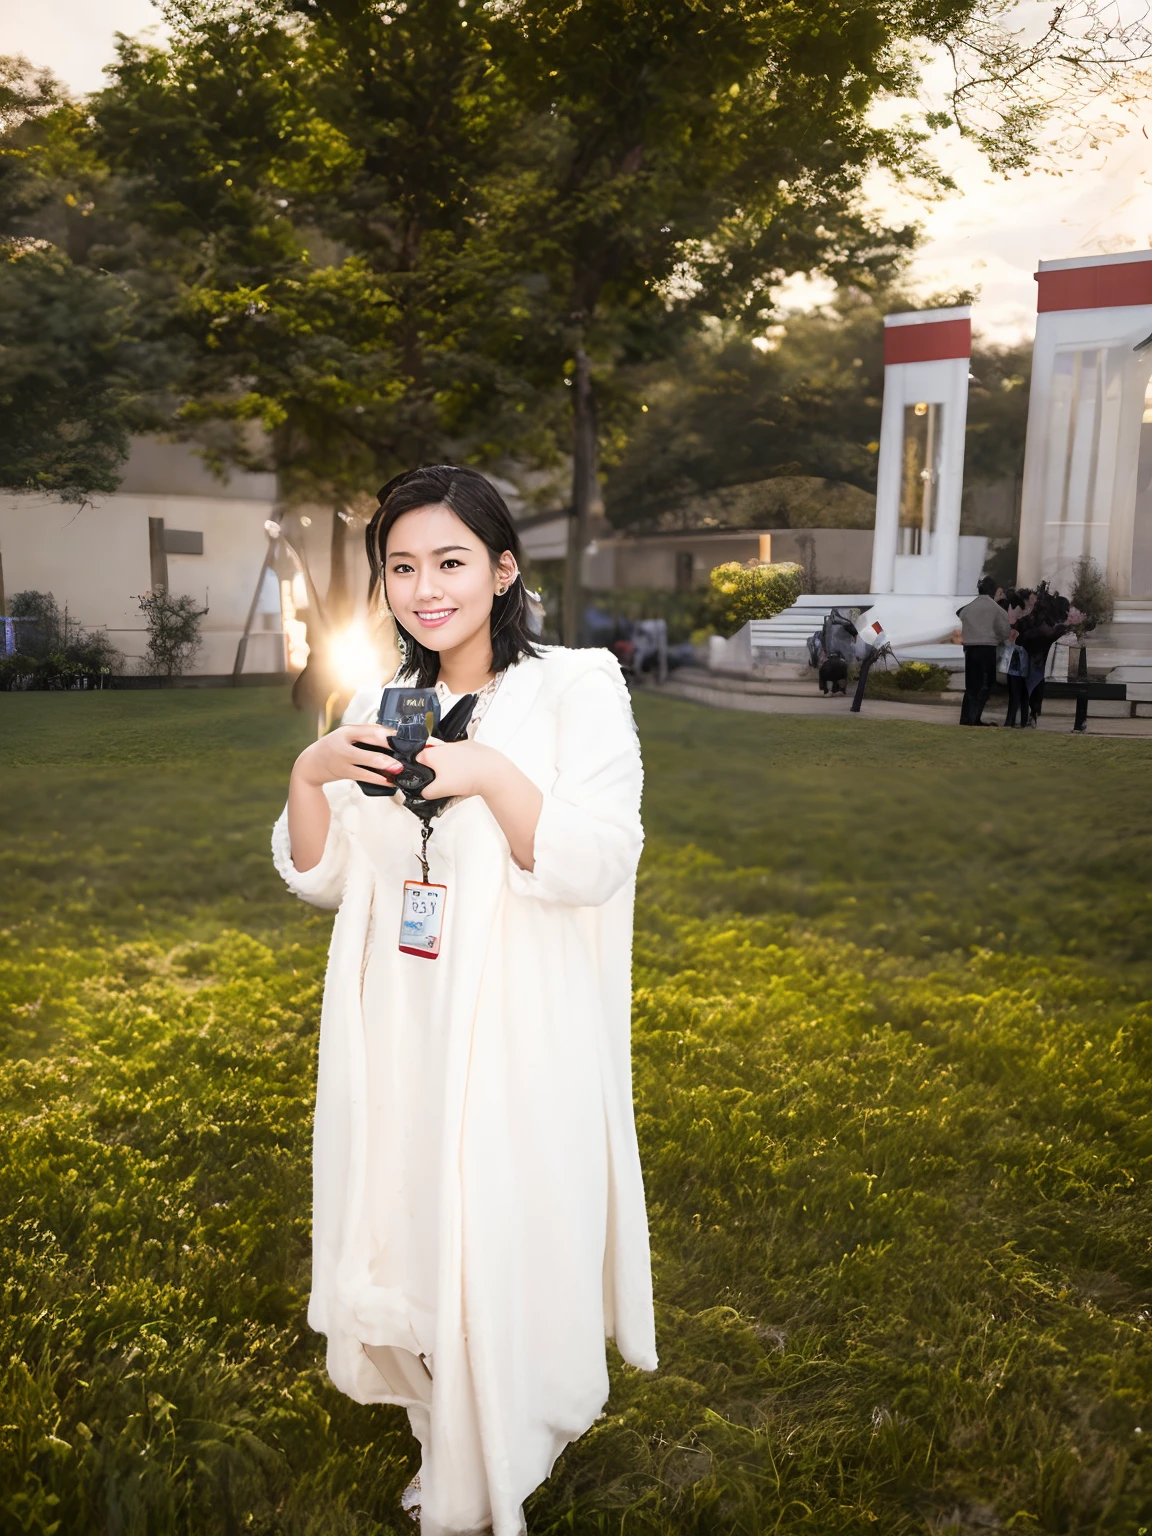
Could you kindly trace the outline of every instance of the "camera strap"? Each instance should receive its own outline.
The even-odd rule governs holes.
[[[433,960],[439,957],[448,887],[429,880],[428,844],[434,829],[434,810],[424,801],[419,809],[421,842],[417,856],[421,870],[421,879],[404,881],[399,949],[402,953]],[[431,733],[448,742],[463,740],[483,714],[499,686],[504,674],[498,674],[479,693],[462,696]]]

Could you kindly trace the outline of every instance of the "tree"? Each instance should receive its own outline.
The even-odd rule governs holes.
[[[341,504],[415,461],[443,455],[450,441],[465,446],[475,419],[490,420],[500,389],[500,316],[505,308],[500,273],[478,267],[470,242],[478,188],[499,152],[498,114],[483,87],[488,65],[455,2],[422,3],[392,15],[374,6],[281,7],[200,5],[190,0],[167,10],[176,32],[168,50],[123,42],[111,85],[93,101],[93,143],[119,179],[123,216],[143,233],[130,254],[137,268],[175,276],[166,324],[188,356],[178,421],[219,459],[278,470],[286,496]]]
[[[680,356],[648,372],[642,397],[647,408],[606,477],[606,504],[611,521],[622,528],[665,519],[706,492],[778,479],[781,486],[777,526],[807,526],[813,521],[810,509],[800,505],[794,518],[787,511],[806,477],[874,492],[883,390],[883,315],[897,310],[930,307],[959,295],[916,301],[896,288],[864,292],[854,287],[842,290],[828,307],[789,317],[756,343],[732,328],[690,337]],[[966,436],[965,479],[968,496],[978,498],[981,488],[1012,480],[1021,473],[1026,432],[1030,346],[998,347],[976,341],[973,349]]]
[[[909,18],[880,5],[840,10],[775,9],[721,0],[636,7],[609,0],[592,0],[580,7],[535,0],[503,12],[493,23],[493,41],[533,121],[537,160],[522,186],[504,243],[525,253],[520,263],[544,275],[526,340],[545,376],[563,369],[571,382],[574,430],[572,520],[569,546],[566,639],[575,638],[580,558],[595,497],[597,440],[617,409],[621,370],[666,354],[677,338],[712,315],[760,329],[773,312],[772,287],[790,272],[821,270],[846,279],[890,272],[914,233],[881,229],[861,213],[861,178],[877,164],[929,172],[913,133],[869,127],[867,113],[876,94],[910,88],[912,71],[895,46]]]
[[[163,589],[143,594],[137,601],[144,618],[148,634],[146,657],[151,674],[169,679],[184,674],[201,648],[200,622],[209,610],[197,608],[194,599],[186,595],[175,596]]]
[[[18,59],[0,59],[0,485],[9,490],[53,493],[68,501],[83,501],[94,492],[114,490],[127,449],[135,391],[130,355],[131,293],[108,274],[75,264],[68,251],[70,227],[84,216],[77,198],[65,188],[67,164],[75,171],[77,156],[71,142],[76,112],[53,77]]]
[[[53,493],[65,501],[84,501],[95,492],[115,490],[127,452],[136,392],[127,353],[132,300],[112,277],[76,266],[58,250],[13,242],[0,249],[0,484],[8,490]]]
[[[895,47],[911,20],[875,0],[865,23],[857,12],[769,14],[749,3],[637,8],[606,0],[569,8],[541,0],[506,8],[425,0],[389,7],[349,0],[221,7],[187,0],[168,9],[176,34],[170,52],[124,46],[113,85],[93,103],[99,151],[123,183],[126,208],[169,262],[185,261],[177,323],[193,357],[182,420],[189,429],[258,420],[284,477],[339,493],[441,446],[484,460],[514,448],[538,458],[573,452],[573,548],[582,547],[597,491],[597,440],[619,413],[619,372],[669,350],[676,336],[716,311],[762,325],[778,278],[812,268],[859,277],[890,270],[913,234],[876,229],[858,209],[860,179],[876,164],[927,172],[914,133],[870,128],[866,113],[877,92],[910,88],[914,72]],[[237,430],[220,451],[239,455],[246,440]],[[326,247],[323,266],[308,262],[308,245]]]
[[[682,355],[649,374],[642,396],[647,407],[606,479],[606,500],[611,521],[623,527],[651,520],[683,498],[729,486],[778,477],[815,476],[874,491],[883,383],[882,311],[889,306],[881,297],[848,287],[826,310],[791,317],[757,347],[744,332],[733,329],[691,337]]]
[[[789,273],[819,271],[866,290],[895,271],[916,233],[882,228],[865,214],[860,187],[871,170],[941,181],[923,151],[929,123],[878,129],[870,109],[881,95],[914,93],[922,44],[953,45],[959,58],[993,63],[982,83],[962,64],[960,88],[995,118],[997,80],[1008,91],[1000,133],[1018,147],[1036,135],[1043,111],[1022,112],[1020,91],[1057,56],[991,48],[999,0],[851,1],[764,8],[747,0],[660,0],[642,7],[620,0],[512,0],[172,0],[168,49],[123,43],[111,82],[72,123],[71,142],[96,191],[85,260],[122,276],[146,318],[140,335],[172,361],[175,422],[217,461],[276,468],[287,494],[343,502],[406,463],[447,454],[490,465],[511,451],[537,462],[569,455],[574,466],[568,631],[576,620],[579,559],[598,492],[598,452],[614,450],[635,423],[640,373],[712,321],[754,335],[773,317],[773,287]],[[1105,67],[1109,30],[1098,28],[1068,68]]]
[[[574,638],[580,560],[595,482],[591,466],[598,440],[597,403],[615,406],[620,367],[659,355],[685,326],[718,316],[753,332],[773,317],[772,287],[791,272],[820,272],[867,287],[895,268],[915,232],[883,229],[867,218],[859,193],[870,169],[947,184],[923,153],[926,132],[949,122],[943,114],[927,114],[921,133],[906,123],[886,133],[876,129],[869,109],[881,95],[915,95],[919,67],[913,49],[926,43],[949,48],[956,66],[953,111],[997,165],[1021,164],[1033,153],[1059,86],[1065,100],[1123,80],[1134,57],[1148,57],[1149,36],[1087,0],[1058,10],[1044,38],[1029,46],[1004,23],[1010,0],[929,0],[910,9],[879,3],[765,7],[740,0],[663,1],[638,7],[621,0],[525,0],[498,10],[490,34],[519,94],[536,115],[535,141],[547,160],[517,204],[534,270],[549,274],[530,337],[565,358],[572,386],[575,441],[565,638]]]

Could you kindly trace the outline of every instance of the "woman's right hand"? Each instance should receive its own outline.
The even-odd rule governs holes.
[[[342,780],[372,781],[400,771],[401,763],[389,754],[391,732],[381,725],[340,726],[305,748],[294,764],[292,776],[297,782],[319,789],[326,783]],[[384,753],[364,749],[365,745],[384,748]]]

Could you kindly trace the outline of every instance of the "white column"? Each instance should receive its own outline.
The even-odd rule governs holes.
[[[1104,568],[1119,598],[1131,596],[1138,465],[1145,391],[1152,368],[1152,348],[1138,354],[1133,349],[1152,333],[1152,250],[1039,262],[1038,309],[1021,504],[1018,581],[1029,586],[1045,578],[1067,591],[1077,557],[1088,553]]]
[[[875,594],[951,595],[957,592],[961,503],[971,334],[970,307],[958,307],[896,314],[885,317],[885,379],[877,479],[877,497],[871,587]],[[940,449],[924,470],[933,476],[934,525],[930,537],[925,533],[919,554],[899,554],[900,511],[905,471],[906,421],[910,406],[939,407]]]

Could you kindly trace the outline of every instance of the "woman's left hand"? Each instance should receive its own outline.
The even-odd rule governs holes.
[[[492,771],[501,755],[489,747],[470,740],[448,743],[431,737],[427,746],[418,756],[417,761],[435,771],[436,777],[422,792],[425,799],[468,797],[485,794],[491,782]]]

